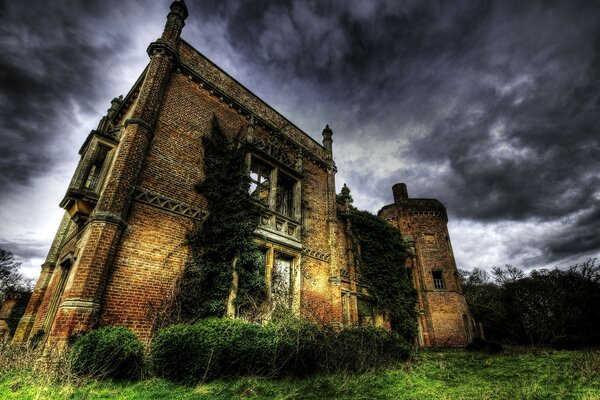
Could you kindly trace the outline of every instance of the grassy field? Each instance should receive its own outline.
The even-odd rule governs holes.
[[[89,381],[84,383],[59,383],[26,369],[9,371],[0,373],[0,399],[248,399],[596,399],[600,399],[600,352],[539,351],[535,352],[515,351],[499,355],[489,355],[458,350],[447,351],[418,351],[410,362],[393,370],[357,375],[338,375],[318,376],[307,379],[290,379],[242,378],[216,381],[192,387],[180,386],[161,379],[150,379],[134,382]]]

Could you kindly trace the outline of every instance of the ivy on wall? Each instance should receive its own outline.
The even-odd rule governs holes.
[[[372,302],[375,310],[384,314],[389,318],[392,329],[409,340],[417,334],[416,310],[417,293],[413,286],[411,277],[405,265],[406,258],[410,255],[407,244],[403,240],[399,231],[384,220],[366,211],[359,210],[351,206],[352,198],[349,190],[345,185],[338,197],[339,201],[349,205],[346,216],[349,220],[352,234],[355,240],[355,253],[358,259],[358,271],[363,283],[368,286]]]
[[[260,302],[266,297],[266,284],[264,274],[264,261],[252,239],[252,235],[259,223],[261,206],[251,199],[248,193],[249,181],[246,168],[245,159],[248,149],[240,134],[230,143],[221,130],[216,117],[213,117],[211,133],[203,136],[205,180],[196,186],[196,190],[203,195],[207,203],[207,215],[188,235],[188,244],[190,248],[190,257],[184,269],[179,286],[177,302],[180,320],[190,322],[204,317],[234,315],[236,307],[243,305],[245,301]]]

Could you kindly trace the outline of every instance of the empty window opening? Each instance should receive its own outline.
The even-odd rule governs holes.
[[[292,218],[294,209],[293,204],[294,198],[293,194],[294,182],[286,177],[279,175],[277,181],[276,211],[281,214],[290,218]]]
[[[432,271],[432,274],[434,286],[435,289],[444,289],[444,284],[442,271],[438,271],[440,270],[436,271]]]
[[[92,190],[96,190],[98,185],[103,168],[107,158],[108,153],[111,149],[107,146],[99,145],[98,147],[91,166],[90,166],[85,183],[85,188]]]

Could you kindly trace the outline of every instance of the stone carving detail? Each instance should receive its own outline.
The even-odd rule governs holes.
[[[191,206],[158,194],[142,188],[137,187],[134,193],[135,199],[141,202],[178,214],[196,219],[200,219],[205,216],[205,212],[197,208]]]
[[[289,152],[282,148],[280,141],[277,134],[274,134],[272,139],[264,140],[259,138],[255,138],[252,143],[255,147],[267,154],[276,160],[289,168],[296,169],[298,164],[295,159],[291,158]]]
[[[317,251],[319,250],[309,248],[305,248],[303,251],[303,255],[323,261],[329,262],[330,260],[330,254],[325,252]]]

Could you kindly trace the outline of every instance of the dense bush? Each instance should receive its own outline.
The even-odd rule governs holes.
[[[268,329],[275,329],[277,340],[276,356],[275,356],[273,372],[277,374],[285,374],[297,376],[305,376],[328,367],[331,363],[328,356],[328,347],[334,342],[335,332],[328,328],[317,325],[307,321],[291,317],[287,317],[268,326]]]
[[[107,377],[121,379],[139,377],[143,363],[144,346],[128,328],[116,326],[110,326],[88,332],[77,337],[69,353],[69,363],[71,371],[77,375],[96,377],[100,378]]]
[[[160,330],[152,345],[150,356],[151,365],[155,374],[175,380],[186,382],[194,382],[212,378],[219,375],[252,374],[267,374],[275,356],[276,336],[272,330],[238,320],[226,318],[209,318],[192,325],[176,325]]]
[[[150,355],[152,368],[156,375],[179,381],[192,383],[225,375],[284,375],[303,376],[320,371],[335,372],[357,372],[389,366],[407,357],[411,348],[400,335],[378,328],[366,327],[345,329],[337,333],[329,329],[301,320],[287,321],[283,323],[272,323],[266,326],[255,325],[238,320],[209,318],[192,325],[177,325],[161,330],[152,344]]]
[[[335,365],[333,370],[341,369],[353,372],[358,372],[385,367],[392,365],[400,360],[406,359],[410,353],[411,346],[398,334],[380,328],[368,327],[355,327],[340,331],[335,338],[333,360]]]

